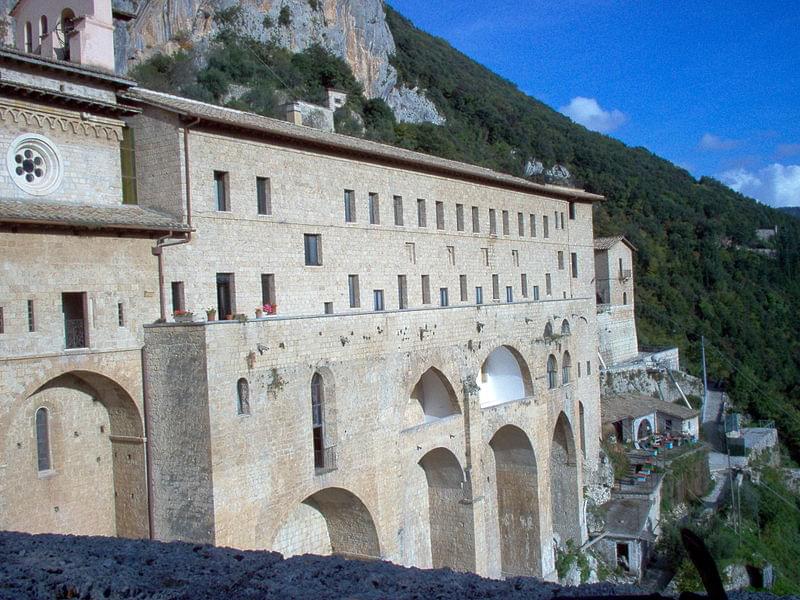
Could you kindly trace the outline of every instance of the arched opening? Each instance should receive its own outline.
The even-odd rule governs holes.
[[[648,438],[652,434],[653,430],[652,425],[649,420],[650,419],[644,418],[639,424],[637,431],[637,441]]]
[[[497,504],[502,575],[506,577],[517,576],[541,576],[541,540],[539,522],[539,503],[536,459],[528,437],[522,430],[507,424],[495,434],[490,442],[495,461]]]
[[[324,393],[323,380],[320,373],[316,373],[312,376],[311,385],[312,433],[314,460],[314,465],[316,469],[324,468],[325,464],[324,458],[325,452],[324,425],[323,413],[324,407]]]
[[[547,367],[548,389],[555,389],[557,386],[557,361],[554,355],[548,355]]]
[[[42,15],[40,18],[39,29],[40,40],[46,37],[49,31],[48,26],[48,21],[46,16]]]
[[[419,462],[420,467],[424,470],[428,489],[428,511],[432,568],[448,567],[460,571],[475,571],[474,530],[472,506],[463,502],[465,495],[464,490],[465,480],[463,471],[456,457],[448,449],[438,448],[427,453]]]
[[[457,398],[453,387],[444,375],[438,370],[430,367],[420,378],[412,391],[405,420],[405,426],[410,427],[424,423],[432,422],[448,416],[460,413]]]
[[[146,537],[148,533],[147,498],[143,425],[136,403],[121,386],[107,377],[87,371],[74,371],[51,379],[22,401],[11,404],[7,431],[33,431],[34,435],[22,437],[11,435],[1,442],[8,472],[19,474],[13,478],[0,478],[0,505],[14,506],[14,511],[0,511],[0,529],[31,532],[132,537]]]
[[[380,558],[380,549],[377,532],[371,514],[365,505],[356,495],[342,488],[325,488],[306,498],[289,516],[277,534],[272,545],[272,549],[281,553],[286,557],[308,553],[324,555],[333,554],[359,558]]]
[[[493,351],[486,359],[481,367],[480,378],[480,391],[479,395],[481,407],[487,407],[527,397],[533,395],[530,372],[527,365],[521,355],[514,349],[508,346],[501,346]]]
[[[586,456],[586,445],[585,422],[585,416],[584,405],[580,402],[578,403],[579,409],[579,418],[580,436],[581,448],[584,460]]]
[[[562,385],[566,385],[570,383],[571,379],[571,357],[569,352],[565,351],[562,358]]]
[[[552,324],[548,321],[545,326],[543,335],[544,339],[549,339],[553,337],[553,329]]]
[[[336,409],[334,387],[334,378],[332,372],[326,368],[318,368],[312,376],[309,389],[310,393],[312,425],[312,446],[315,469],[320,472],[333,470],[337,468],[336,451]]]
[[[557,420],[553,435],[550,454],[550,465],[551,511],[554,537],[558,540],[559,545],[563,546],[570,538],[579,546],[581,541],[580,508],[581,496],[578,484],[577,460],[572,429],[566,416],[562,411]]]
[[[249,384],[246,378],[240,378],[237,382],[237,413],[240,415],[249,415],[250,413],[249,394],[250,396],[249,388]]]
[[[33,53],[33,33],[32,26],[31,22],[26,22],[24,26],[24,51],[29,53]]]
[[[58,58],[67,61],[71,60],[70,45],[70,38],[75,29],[75,14],[70,8],[66,8],[61,12],[60,23],[60,38],[58,41],[56,52]]]
[[[623,292],[623,305],[627,305],[628,303],[627,296],[627,292]]]
[[[564,319],[562,322],[561,327],[561,335],[564,336],[570,335],[571,331],[570,326],[568,320]]]

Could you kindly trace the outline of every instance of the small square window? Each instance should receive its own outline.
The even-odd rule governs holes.
[[[333,302],[325,302],[324,305],[324,314],[333,314],[334,310],[333,309]]]

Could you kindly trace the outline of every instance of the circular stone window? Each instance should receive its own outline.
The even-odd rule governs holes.
[[[13,182],[22,190],[33,195],[44,195],[52,192],[60,185],[63,173],[61,155],[53,143],[43,136],[35,134],[23,134],[15,139],[10,145],[7,155],[7,166]]]

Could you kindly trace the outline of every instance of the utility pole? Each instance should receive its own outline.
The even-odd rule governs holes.
[[[706,422],[706,415],[708,400],[708,388],[707,373],[705,351],[705,347],[704,336],[701,336],[701,350],[702,360],[703,378],[704,392],[703,396],[702,417],[702,422]]]

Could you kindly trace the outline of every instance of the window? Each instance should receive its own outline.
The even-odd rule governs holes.
[[[180,281],[171,282],[171,301],[173,314],[176,312],[185,310],[185,305],[184,282]]]
[[[368,200],[369,216],[369,220],[370,224],[375,225],[380,225],[380,218],[379,197],[377,193],[369,193]]]
[[[439,293],[440,291],[440,306],[445,307],[449,305],[448,290],[448,288],[440,288]]]
[[[460,298],[461,302],[465,302],[468,300],[467,281],[467,275],[463,274],[459,276],[460,294]]]
[[[422,304],[431,304],[430,291],[430,275],[421,275],[422,299]]]
[[[511,286],[506,286],[506,302],[508,303],[512,303],[513,301],[513,287]]]
[[[118,326],[120,327],[124,327],[125,325],[124,305],[121,301],[118,304],[118,314],[117,312],[118,320]]]
[[[537,302],[540,298],[540,291],[539,286],[533,286],[533,300]]]
[[[403,209],[403,201],[402,196],[395,195],[393,198],[394,214],[394,224],[397,226],[404,226]]]
[[[543,334],[544,339],[549,339],[553,337],[553,328],[552,323],[548,321],[545,326]]]
[[[25,52],[32,53],[33,51],[33,37],[32,26],[31,22],[26,22],[24,28],[24,44]]]
[[[426,201],[423,199],[418,199],[417,202],[418,224],[419,227],[427,227],[426,212]]]
[[[565,216],[564,212],[561,212],[560,215],[560,225],[561,229],[564,229],[565,227]]]
[[[575,220],[576,218],[576,203],[574,202],[569,202],[569,219],[571,220]]]
[[[305,265],[310,266],[318,266],[322,265],[321,250],[321,238],[320,234],[304,234]]]
[[[356,222],[356,211],[355,194],[353,190],[344,190],[344,207],[345,223],[352,223]]]
[[[490,232],[489,230],[490,235],[497,235],[496,214],[495,209],[489,209],[489,226]]]
[[[216,208],[217,211],[229,211],[230,209],[228,197],[229,195],[229,178],[227,172],[219,171],[213,171]]]
[[[551,354],[548,358],[547,367],[548,389],[555,389],[557,386],[557,362],[555,357]]]
[[[533,213],[529,215],[530,225],[530,237],[536,237],[536,217]]]
[[[82,292],[62,293],[62,309],[64,317],[65,339],[65,346],[67,349],[76,348],[88,348],[87,303],[86,294]]]
[[[627,292],[623,292],[623,305],[627,305]]]
[[[500,295],[499,294],[499,274],[492,274],[492,296],[493,300],[499,300]]]
[[[563,271],[564,267],[564,255],[563,251],[558,251],[557,254],[558,269]]]
[[[384,311],[384,290],[373,290],[374,308],[375,311]]]
[[[554,211],[554,228],[557,230],[559,227],[559,215],[558,211]]]
[[[506,210],[502,210],[502,221],[503,235],[510,235],[509,212]]]
[[[315,373],[312,378],[311,383],[312,432],[314,459],[314,463],[315,469],[320,469],[325,467],[325,450],[324,441],[323,418],[324,390],[322,377],[319,373]]]
[[[518,235],[522,238],[525,234],[525,229],[524,214],[520,212],[518,212]]]
[[[272,305],[276,304],[275,283],[275,279],[274,274],[261,274],[261,299],[263,305]]]
[[[489,249],[487,248],[481,248],[481,252],[483,265],[488,267],[489,265]]]
[[[577,365],[577,377],[580,378],[581,376],[581,364],[578,360]]]
[[[552,274],[549,273],[545,274],[546,292],[547,297],[552,295],[552,288],[551,275]]]
[[[563,356],[562,363],[562,385],[565,385],[571,382],[571,358],[569,352],[565,351]]]
[[[406,275],[398,275],[398,299],[399,309],[402,310],[406,309],[408,307],[407,284],[407,279]]]
[[[334,311],[333,306],[333,302],[324,302],[324,314],[333,314]]]
[[[523,298],[527,298],[528,297],[528,293],[527,276],[524,272],[522,275],[521,273],[521,293]]]
[[[561,329],[561,336],[567,336],[571,334],[571,329],[569,323],[567,319],[562,320]]]
[[[405,244],[406,252],[408,259],[410,263],[415,264],[416,262],[415,247],[415,243],[411,242],[406,242]]]
[[[543,236],[545,238],[549,238],[549,229],[548,216],[544,215],[542,218],[542,222]]]
[[[456,204],[456,217],[457,231],[463,232],[465,230],[464,215],[464,208],[463,204]]]
[[[587,360],[586,363],[586,373],[588,375],[586,376],[591,375],[591,366],[590,361]]]
[[[512,264],[517,267],[519,266],[519,254],[518,250],[515,249],[511,251],[512,259]]]
[[[471,210],[472,212],[472,229],[473,233],[480,233],[480,226],[479,207],[473,206]]]
[[[349,302],[350,308],[360,308],[360,300],[359,277],[357,274],[350,274],[348,277],[348,284]]]
[[[36,439],[37,445],[37,467],[39,472],[50,471],[52,468],[49,439],[49,414],[46,408],[42,407],[37,409],[35,416]]]
[[[257,212],[260,215],[272,215],[271,195],[270,178],[256,177]]]
[[[35,321],[34,300],[30,299],[27,302],[27,308],[28,332],[35,332]]]
[[[3,307],[0,307],[0,334],[4,334],[4,316]]]
[[[122,191],[123,204],[138,204],[137,194],[136,175],[135,152],[134,129],[127,127],[123,127],[122,132],[122,138],[120,142],[120,159]]]
[[[40,18],[40,38],[42,39],[47,36],[48,32],[48,20],[46,16],[42,15]]]
[[[578,258],[577,253],[571,253],[571,272],[573,278],[578,278]]]
[[[246,378],[240,378],[237,382],[237,415],[250,415],[249,394],[249,384]]]
[[[445,222],[443,202],[437,201],[435,205],[436,228],[439,230],[443,230],[445,227]]]
[[[475,288],[476,298],[476,304],[480,305],[483,304],[483,294],[482,287],[479,286]]]
[[[454,246],[446,246],[447,255],[448,259],[448,264],[452,266],[456,265],[455,264],[455,250]]]
[[[236,313],[235,299],[235,281],[233,273],[217,273],[216,278],[218,313],[220,319],[227,319],[229,314],[231,317]]]

